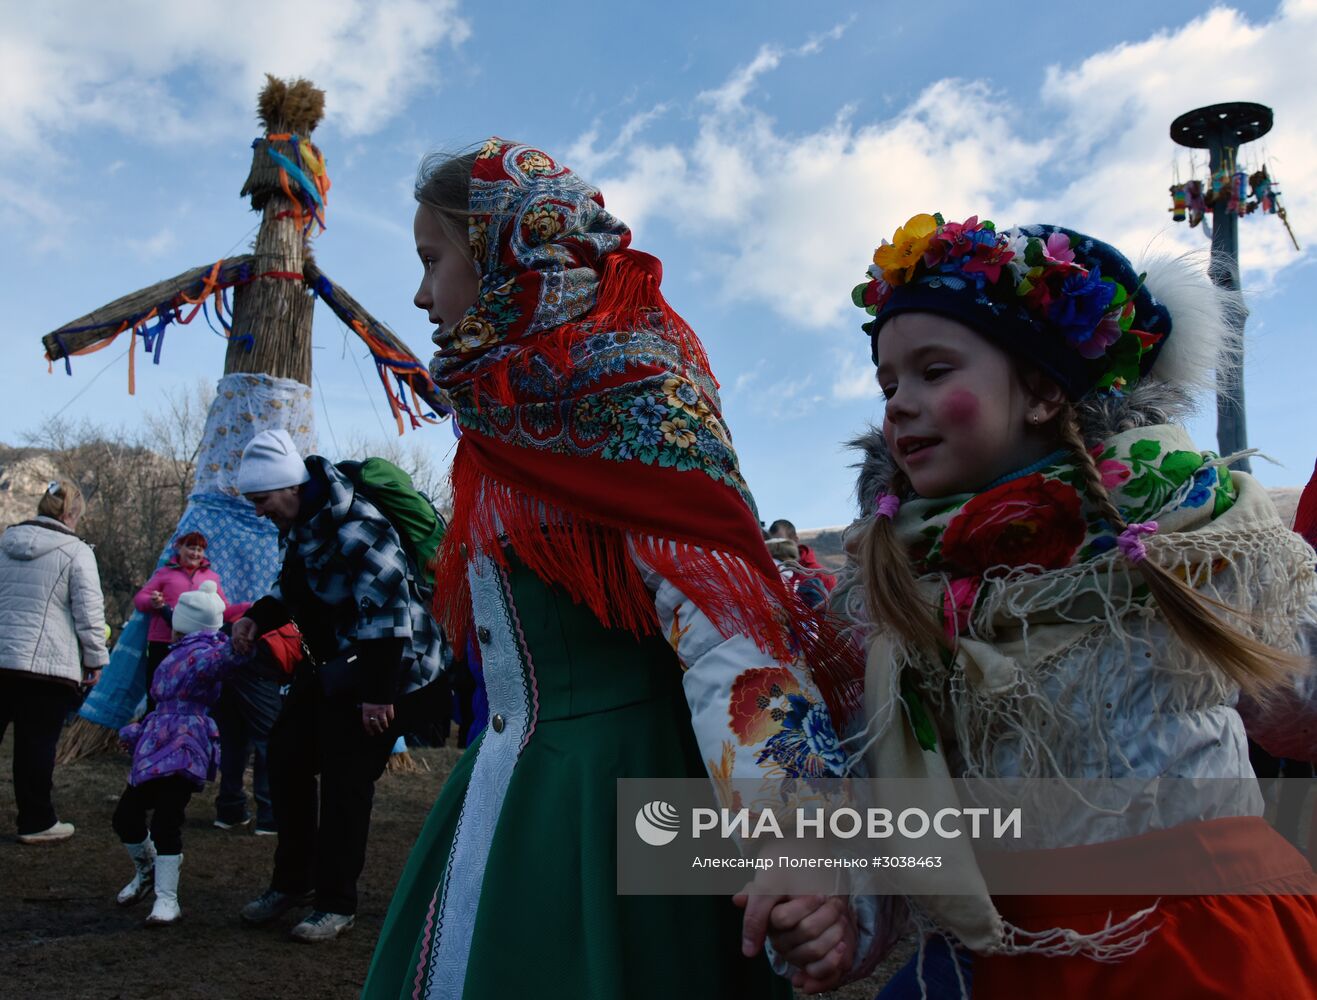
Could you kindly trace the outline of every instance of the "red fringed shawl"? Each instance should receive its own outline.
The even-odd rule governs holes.
[[[467,558],[478,551],[506,564],[507,548],[547,583],[562,587],[607,625],[649,635],[659,628],[654,603],[635,561],[637,557],[678,587],[727,635],[745,634],[778,659],[790,662],[805,653],[824,696],[843,714],[858,707],[861,667],[855,654],[785,587],[763,543],[758,518],[720,412],[717,386],[699,338],[661,296],[661,263],[629,247],[630,230],[605,210],[601,194],[539,150],[493,138],[484,145],[472,170],[469,241],[482,280],[476,304],[450,329],[436,330],[431,375],[449,395],[463,433],[452,470],[454,516],[436,562],[436,612],[459,645],[471,619]]]

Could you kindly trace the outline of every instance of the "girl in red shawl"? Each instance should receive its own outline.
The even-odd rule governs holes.
[[[775,781],[840,773],[846,762],[814,673],[802,666],[795,605],[765,548],[752,499],[742,479],[703,347],[658,291],[663,268],[655,258],[631,249],[629,229],[605,210],[601,194],[539,149],[490,138],[477,154],[423,162],[417,186],[416,244],[425,272],[415,302],[437,326],[431,374],[450,402],[462,435],[453,464],[454,515],[436,564],[437,610],[458,647],[472,628],[480,648],[489,696],[489,724],[450,776],[400,880],[364,990],[367,998],[638,997],[767,997],[791,994],[762,957],[743,957],[740,915],[727,898],[617,895],[616,779],[712,777]],[[854,942],[838,940],[829,964],[850,963]]]

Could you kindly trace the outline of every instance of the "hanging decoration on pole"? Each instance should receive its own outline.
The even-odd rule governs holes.
[[[1249,198],[1249,177],[1240,165],[1239,148],[1266,135],[1273,126],[1273,112],[1264,105],[1248,102],[1231,102],[1199,108],[1180,115],[1171,124],[1170,137],[1178,146],[1208,151],[1208,186],[1202,194],[1203,208],[1211,208],[1212,220],[1209,230],[1205,214],[1195,214],[1197,190],[1191,195],[1186,183],[1187,214],[1191,226],[1201,223],[1212,244],[1210,273],[1213,281],[1236,298],[1240,308],[1231,317],[1237,333],[1217,369],[1217,434],[1219,454],[1231,457],[1230,467],[1249,472],[1244,385],[1243,323],[1247,313],[1240,291],[1238,237],[1238,218],[1258,208],[1257,185],[1253,185],[1253,199]],[[1271,200],[1279,197],[1273,183],[1265,192]],[[1268,175],[1264,166],[1254,174]],[[1284,220],[1283,209],[1277,208],[1277,214]]]
[[[1204,193],[1203,182],[1194,178],[1185,183],[1184,188],[1189,227],[1194,228],[1204,223],[1205,216],[1208,208]],[[1210,238],[1210,228],[1205,234]]]
[[[1180,182],[1178,163],[1173,165],[1173,182],[1170,187],[1172,222],[1187,222],[1192,229],[1202,224],[1206,237],[1211,238],[1213,229],[1205,221],[1208,211],[1220,205],[1231,215],[1242,217],[1258,212],[1278,216],[1297,251],[1300,247],[1280,201],[1280,192],[1266,162],[1250,172],[1238,160],[1238,147],[1223,144],[1219,153],[1219,162],[1210,171],[1205,181],[1194,178]],[[1172,138],[1183,144],[1182,140],[1191,140],[1191,136],[1177,135],[1173,126]],[[1190,173],[1196,172],[1191,156]]]

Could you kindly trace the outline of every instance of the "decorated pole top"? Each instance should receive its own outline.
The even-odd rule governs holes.
[[[324,92],[305,79],[283,81],[269,75],[257,102],[257,115],[265,131],[252,142],[253,162],[241,193],[262,216],[252,251],[207,263],[123,296],[46,334],[42,339],[48,365],[61,361],[66,374],[73,376],[73,359],[104,349],[125,334],[128,338],[128,392],[134,393],[136,357],[141,352],[160,365],[166,332],[202,315],[213,330],[228,341],[224,374],[294,380],[308,387],[311,381],[311,328],[313,300],[318,298],[363,341],[371,356],[400,434],[407,424],[416,429],[449,413],[425,366],[398,336],[319,269],[307,245],[311,235],[324,229],[326,199],[330,186],[323,156],[309,138],[324,115]]]
[[[324,203],[329,184],[323,156],[309,138],[324,115],[324,92],[305,79],[284,81],[267,74],[267,83],[258,98],[257,115],[266,133],[252,142],[253,158],[250,172],[240,193],[244,197],[250,197],[253,210],[262,211],[273,196],[288,197],[308,233],[311,220],[324,230]]]
[[[1187,217],[1191,227],[1204,223],[1207,210],[1211,210],[1212,278],[1219,285],[1239,294],[1238,218],[1258,208],[1286,219],[1265,165],[1251,176],[1240,167],[1238,148],[1267,134],[1273,126],[1273,112],[1268,106],[1251,102],[1226,102],[1196,109],[1177,116],[1170,126],[1170,138],[1183,147],[1209,150],[1209,176],[1206,182],[1196,179],[1171,185],[1173,219],[1180,221]],[[1218,372],[1217,421],[1218,448],[1222,455],[1235,455],[1247,449],[1242,346],[1233,346],[1231,363]],[[1247,457],[1231,462],[1233,468],[1250,471]],[[1236,318],[1242,332],[1244,311]],[[1253,200],[1248,199],[1250,182],[1253,189]]]
[[[1191,148],[1210,149],[1228,146],[1236,147],[1256,140],[1269,132],[1273,124],[1273,112],[1268,106],[1251,102],[1226,102],[1192,110],[1177,117],[1170,126],[1170,136],[1177,144]]]
[[[325,229],[325,209],[330,183],[323,155],[309,138],[324,114],[324,92],[305,79],[285,81],[267,74],[267,81],[258,98],[257,114],[265,133],[253,141],[252,167],[240,193],[263,215],[253,250],[262,275],[234,293],[234,327],[240,336],[230,339],[225,361],[225,373],[250,372],[294,379],[308,385],[311,380],[312,298],[301,277],[305,264],[311,259],[308,244],[312,231]]]

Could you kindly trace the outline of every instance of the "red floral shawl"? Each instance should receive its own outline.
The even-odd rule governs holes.
[[[477,549],[504,564],[509,550],[546,582],[563,588],[605,623],[645,635],[658,630],[657,612],[633,555],[682,589],[725,635],[743,633],[784,661],[819,645],[820,623],[786,590],[762,540],[758,517],[721,415],[717,386],[701,343],[659,292],[662,269],[657,259],[630,248],[630,229],[606,211],[601,194],[540,150],[495,138],[485,142],[472,171],[469,243],[481,277],[477,302],[450,331],[438,330],[431,374],[449,396],[462,432],[452,471],[454,517],[436,562],[437,613],[456,637],[465,632],[471,609],[465,562]],[[817,666],[829,657],[815,655],[815,676],[830,701],[838,694]],[[840,673],[853,680],[861,670],[852,664]]]

